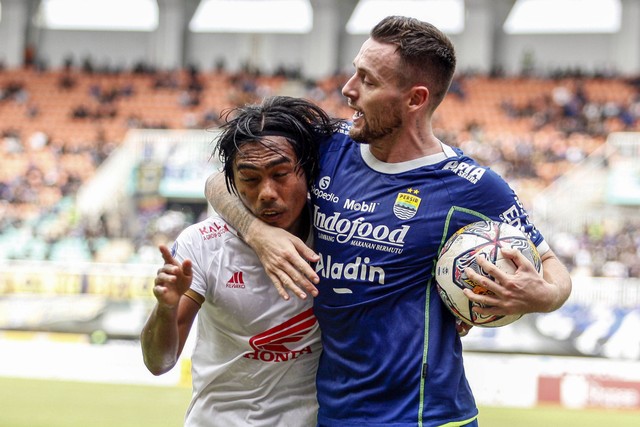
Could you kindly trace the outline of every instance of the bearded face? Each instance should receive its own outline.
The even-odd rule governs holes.
[[[364,108],[362,112],[357,112],[354,116],[353,125],[349,133],[350,137],[355,141],[361,143],[373,143],[394,134],[399,129],[403,126],[403,121],[398,109],[391,106],[380,104],[373,104],[377,107]]]
[[[355,70],[353,75],[343,87],[342,92],[348,100],[349,106],[355,111],[352,117],[353,125],[350,131],[350,135],[356,142],[374,144],[382,140],[388,140],[403,127],[405,120],[403,114],[406,94],[399,83],[399,76],[400,60],[393,45],[381,43],[369,39],[363,45],[354,62]]]

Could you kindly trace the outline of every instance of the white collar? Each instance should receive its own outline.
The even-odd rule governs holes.
[[[386,174],[397,174],[416,169],[420,167],[436,164],[448,158],[457,156],[454,150],[449,146],[441,143],[443,151],[438,153],[403,162],[395,163],[387,163],[379,160],[371,153],[369,144],[364,144],[360,143],[360,152],[363,160],[370,168],[378,172]]]

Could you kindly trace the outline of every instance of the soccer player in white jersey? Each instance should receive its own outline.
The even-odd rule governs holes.
[[[240,216],[241,231],[258,254],[275,285],[284,293],[285,288],[304,296],[303,289],[314,294],[314,312],[321,327],[323,348],[317,378],[319,427],[397,427],[478,426],[478,412],[462,363],[462,347],[454,316],[449,313],[436,292],[433,270],[441,244],[461,227],[475,221],[489,219],[510,223],[527,233],[540,252],[545,276],[541,277],[519,251],[502,251],[518,267],[514,274],[506,274],[485,259],[477,261],[495,281],[469,271],[467,275],[494,294],[467,296],[485,307],[478,308],[479,313],[501,315],[551,311],[560,307],[570,295],[571,278],[530,219],[515,193],[499,175],[440,140],[433,134],[431,118],[446,94],[455,70],[456,58],[452,42],[433,25],[411,18],[391,16],[376,24],[354,60],[355,71],[342,90],[354,112],[351,125],[334,134],[330,141],[321,145],[319,174],[311,189],[316,255],[299,240],[259,221]],[[242,205],[236,202],[235,209],[226,209],[232,202],[218,203],[214,199],[222,194],[218,179],[209,179],[207,192],[210,203],[228,219],[241,212]],[[312,269],[306,261],[315,261]]]
[[[185,419],[185,426],[211,427],[258,426],[315,426],[317,413],[315,377],[321,349],[320,333],[310,300],[284,301],[278,294],[253,251],[230,225],[216,215],[183,230],[171,249],[160,245],[164,265],[158,271],[153,292],[157,302],[141,334],[141,343],[145,365],[155,375],[164,374],[176,365],[194,321],[197,317],[197,336],[192,358],[193,394]],[[334,132],[337,123],[318,107],[304,100],[287,97],[271,97],[261,103],[228,111],[216,149],[222,161],[228,188],[236,193],[250,211],[270,225],[281,228],[310,244],[311,228],[307,197],[308,185],[315,177],[319,141]]]

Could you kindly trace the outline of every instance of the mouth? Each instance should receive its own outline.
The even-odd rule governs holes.
[[[276,222],[282,215],[282,212],[276,210],[270,209],[266,209],[262,211],[261,210],[260,216],[265,222],[270,223]]]
[[[357,108],[356,106],[352,104],[351,99],[348,98],[348,103],[347,101],[349,108],[350,108],[354,110],[354,112],[352,116],[352,121],[355,122],[360,119],[364,117],[364,113]]]

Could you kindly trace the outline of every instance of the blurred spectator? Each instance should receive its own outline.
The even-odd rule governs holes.
[[[47,92],[37,90],[28,73],[0,75],[0,112],[13,111],[18,120],[3,122],[0,133],[0,233],[25,226],[52,245],[67,235],[83,236],[91,241],[92,253],[99,255],[96,243],[100,238],[119,239],[120,254],[135,254],[148,245],[155,260],[157,240],[171,241],[171,228],[164,225],[177,216],[163,204],[144,212],[134,221],[124,218],[111,218],[100,226],[85,224],[66,210],[68,199],[72,203],[78,189],[121,142],[128,128],[211,128],[218,125],[220,111],[231,106],[243,104],[277,92],[284,82],[298,83],[303,97],[311,99],[336,116],[348,118],[351,114],[340,91],[346,76],[339,72],[322,79],[303,80],[299,69],[280,66],[271,76],[247,62],[241,71],[231,73],[221,61],[210,73],[191,67],[181,70],[159,71],[142,61],[128,71],[106,66],[97,68],[89,56],[77,67],[69,57],[60,71],[49,74],[55,91]],[[512,92],[512,80],[497,72],[488,81],[496,94],[496,123],[463,116],[465,111],[487,105],[482,92],[474,89],[479,80],[470,73],[456,76],[450,90],[460,117],[438,130],[439,136],[449,144],[460,146],[464,151],[497,170],[517,187],[523,197],[537,193],[584,159],[614,130],[640,131],[640,78],[621,80],[614,76],[601,77],[597,82],[579,70],[557,70],[549,79],[531,76],[549,89],[535,91],[526,97]],[[640,223],[631,221],[620,224],[595,224],[576,236],[561,234],[549,237],[564,262],[576,271],[619,277],[640,277]],[[615,96],[617,91],[604,89],[599,97],[590,88],[596,83],[628,90],[628,97]],[[119,222],[140,224],[140,230],[117,229],[105,225]],[[43,118],[56,120],[55,134],[42,130]],[[61,96],[60,105],[68,105],[59,114],[46,97]],[[52,215],[57,219],[54,226],[36,228]],[[526,123],[523,128],[500,127],[504,123]],[[131,242],[128,250],[122,250],[124,240]],[[43,70],[38,79],[47,78],[49,71]],[[65,125],[74,131],[60,134]]]

